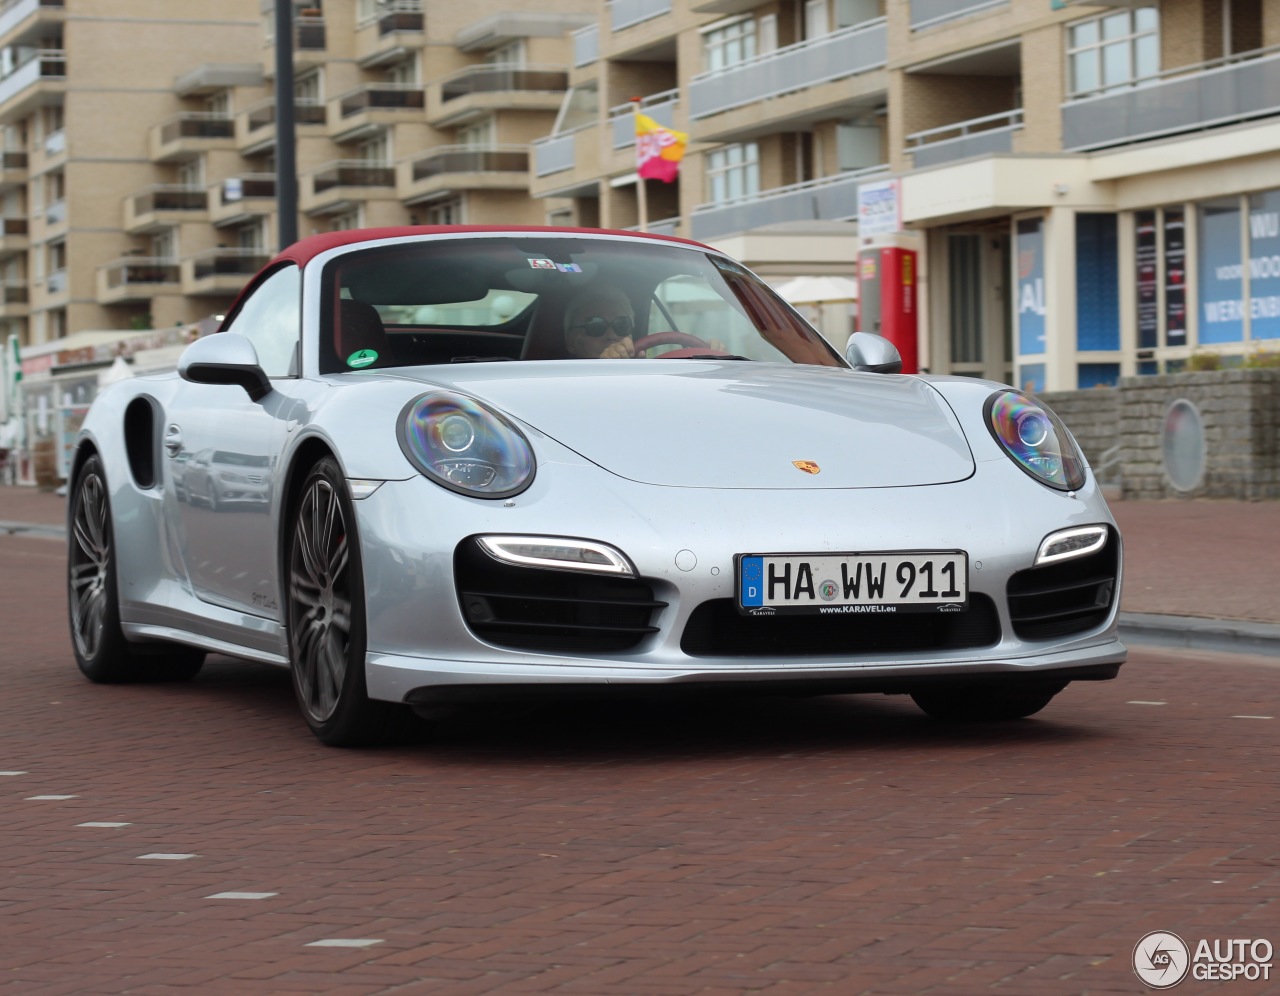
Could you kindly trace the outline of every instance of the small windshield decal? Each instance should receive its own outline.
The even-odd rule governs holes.
[[[580,265],[575,263],[556,263],[556,268],[562,272],[573,273],[583,273],[582,269]]]
[[[542,269],[556,269],[557,267],[555,262],[547,258],[528,258],[529,265],[533,268]]]
[[[361,349],[351,354],[346,361],[348,366],[355,369],[366,367],[377,361],[378,357],[378,353],[374,350],[370,349]]]

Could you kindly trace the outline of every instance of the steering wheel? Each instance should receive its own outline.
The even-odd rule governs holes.
[[[672,331],[649,334],[634,340],[633,344],[637,354],[655,346],[672,345],[687,347],[660,354],[657,358],[680,358],[692,355],[729,355],[721,351],[713,349],[705,340],[690,334]]]

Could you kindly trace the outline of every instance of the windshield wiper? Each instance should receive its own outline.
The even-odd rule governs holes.
[[[723,360],[750,361],[749,357],[735,354],[719,353],[709,353],[705,354],[691,354],[678,358],[691,359],[712,359]]]

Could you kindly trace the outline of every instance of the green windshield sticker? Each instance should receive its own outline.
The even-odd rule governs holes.
[[[369,349],[361,349],[351,354],[347,359],[347,365],[352,368],[361,368],[369,366],[378,359],[378,354],[375,350]]]

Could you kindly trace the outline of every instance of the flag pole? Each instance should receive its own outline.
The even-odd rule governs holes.
[[[646,183],[644,177],[639,174],[638,135],[638,129],[633,128],[637,135],[637,178],[638,228],[639,232],[647,232],[648,220],[647,198]],[[630,98],[633,105],[633,116],[640,114],[641,100],[640,96]]]

